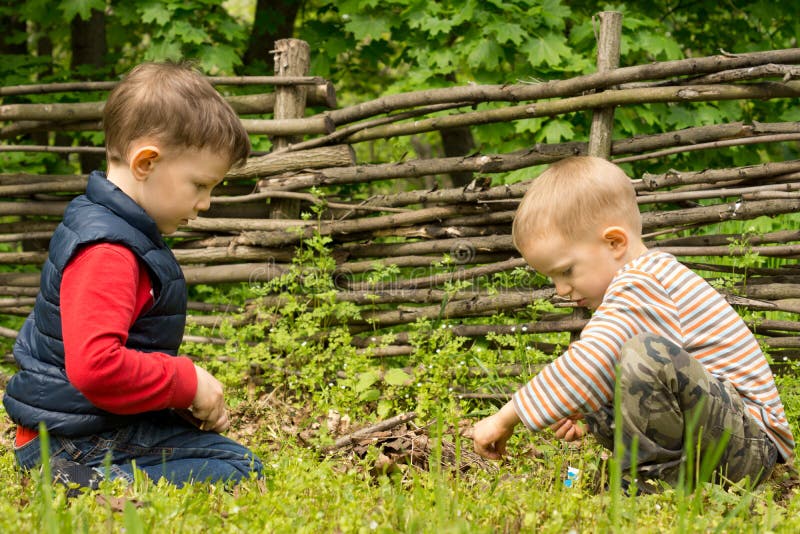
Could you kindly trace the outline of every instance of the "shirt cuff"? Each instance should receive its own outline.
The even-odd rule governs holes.
[[[532,423],[529,415],[524,409],[520,398],[523,394],[522,388],[512,395],[513,407],[517,415],[522,423],[527,429],[533,431],[537,431],[541,429]]]

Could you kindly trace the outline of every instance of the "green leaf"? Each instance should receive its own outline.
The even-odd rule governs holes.
[[[368,38],[377,39],[385,34],[389,34],[391,30],[390,22],[385,18],[368,15],[358,14],[351,14],[350,19],[345,25],[346,30],[350,31],[358,41],[362,41]]]
[[[212,75],[215,75],[223,73],[232,74],[235,66],[241,64],[241,56],[233,46],[216,45],[218,46],[203,46],[198,56],[202,70]]]
[[[367,402],[372,402],[378,400],[380,397],[380,390],[372,388],[374,389],[369,389],[361,393],[358,398],[362,401]]]
[[[651,126],[657,124],[659,119],[656,113],[647,105],[643,105],[636,108],[637,110],[638,118],[648,125]]]
[[[695,120],[693,112],[684,105],[676,104],[668,104],[669,113],[668,111],[667,123],[671,125],[676,129],[682,129],[695,125]]]
[[[623,108],[616,111],[614,117],[615,121],[614,132],[633,133],[637,131],[638,121],[638,115],[630,109]]]
[[[542,125],[547,119],[539,117],[534,118],[518,120],[513,123],[516,133],[523,133],[530,132],[535,134],[541,129]]]
[[[560,65],[562,59],[568,57],[571,52],[565,41],[565,36],[552,32],[543,36],[534,38],[524,43],[520,50],[528,57],[529,61],[532,66],[538,66],[544,64],[554,67]]]
[[[486,39],[479,42],[468,55],[468,64],[474,68],[483,67],[491,69],[496,67],[502,54],[502,48],[493,40]]]
[[[358,382],[356,383],[355,390],[357,392],[363,392],[365,391],[379,380],[380,377],[377,371],[373,370],[358,374]]]
[[[208,33],[201,28],[187,21],[177,21],[171,25],[171,33],[179,40],[184,43],[201,44],[210,40]]]
[[[423,60],[427,60],[427,66],[436,72],[449,72],[453,70],[455,57],[451,50],[444,48],[433,51],[425,57],[420,58]]]
[[[485,32],[488,35],[493,35],[498,43],[506,43],[510,42],[517,46],[518,46],[524,41],[527,36],[526,32],[520,25],[503,21],[504,22],[498,22],[487,25]]]
[[[651,58],[676,59],[682,57],[682,51],[679,45],[672,39],[659,32],[641,31],[636,34],[635,42],[636,41],[640,49],[646,51]]]
[[[399,386],[409,384],[413,378],[408,374],[401,368],[393,368],[386,371],[384,376],[384,380],[387,384],[395,386]]]
[[[547,27],[558,30],[564,30],[566,20],[571,16],[571,11],[569,7],[562,4],[560,0],[544,0],[541,10],[541,14],[545,24]]]
[[[379,418],[384,419],[388,417],[392,412],[394,408],[393,403],[388,400],[382,400],[378,402],[377,410],[377,414]]]
[[[90,19],[92,10],[104,11],[106,6],[105,0],[62,0],[59,7],[64,14],[65,18],[69,23],[76,15],[85,21]]]
[[[441,33],[446,36],[450,34],[451,30],[456,24],[446,13],[444,17],[441,16],[440,10],[436,9],[437,13],[431,12],[434,10],[428,9],[424,11],[420,10],[415,11],[410,14],[408,24],[410,28],[419,29],[433,37]]]
[[[562,140],[571,140],[574,134],[572,126],[569,122],[559,119],[554,119],[547,122],[537,135],[537,139],[545,138],[548,143],[557,143]]]
[[[160,26],[166,25],[172,19],[172,11],[165,6],[165,4],[159,2],[155,2],[146,5],[140,10],[142,23],[154,23]]]
[[[783,112],[780,117],[781,121],[800,121],[800,106],[793,106]]]
[[[570,33],[569,37],[570,43],[574,46],[580,46],[585,48],[590,43],[594,43],[595,38],[594,35],[594,29],[590,19],[585,20],[577,23],[570,28]]]

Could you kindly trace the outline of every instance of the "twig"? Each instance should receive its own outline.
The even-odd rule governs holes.
[[[328,454],[335,451],[353,444],[360,439],[367,437],[371,434],[377,432],[385,431],[412,420],[417,416],[416,412],[407,412],[383,421],[371,426],[360,429],[336,440],[334,444],[321,449],[324,454]]]
[[[72,82],[41,84],[34,84],[0,87],[0,96],[6,96],[26,94],[39,94],[80,91],[109,91],[115,87],[118,82],[108,81],[88,81],[84,82]],[[313,85],[326,83],[325,78],[308,76],[299,77],[269,76],[240,76],[236,77],[206,77],[212,85]]]
[[[800,139],[800,134],[778,134],[774,135],[766,135],[741,139],[735,139],[698,144],[697,145],[672,148],[646,154],[637,155],[614,159],[613,162],[618,164],[657,158],[678,153],[690,152],[709,149],[753,144],[768,143],[787,141],[791,141]]]
[[[71,146],[28,145],[0,145],[0,152],[42,152],[65,153],[86,153],[105,154],[105,148],[101,147]]]

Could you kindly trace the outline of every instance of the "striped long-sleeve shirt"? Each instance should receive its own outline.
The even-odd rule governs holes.
[[[564,354],[548,365],[513,396],[514,406],[523,423],[532,430],[538,430],[568,415],[595,411],[613,400],[615,369],[623,343],[639,334],[648,333],[662,336],[680,346],[701,363],[713,376],[730,381],[742,397],[749,412],[776,444],[782,456],[787,459],[793,455],[794,442],[770,368],[755,338],[733,308],[701,277],[677,261],[672,255],[657,251],[650,251],[627,264],[617,272],[606,292],[602,303],[584,329],[579,340],[572,343]]]

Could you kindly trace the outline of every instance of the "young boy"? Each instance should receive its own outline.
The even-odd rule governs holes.
[[[474,425],[474,450],[487,458],[499,458],[505,451],[506,442],[520,420],[532,431],[552,426],[557,437],[571,441],[584,435],[576,420],[582,417],[601,444],[613,450],[613,403],[615,380],[620,380],[623,433],[626,455],[623,461],[623,474],[631,468],[630,449],[635,437],[638,441],[637,469],[639,478],[675,483],[685,454],[684,423],[698,417],[692,440],[700,439],[701,455],[722,440],[729,439],[716,471],[732,483],[748,476],[753,483],[765,480],[776,462],[792,459],[794,443],[770,369],[757,341],[738,315],[712,287],[669,254],[645,248],[641,238],[641,219],[631,181],[618,166],[597,157],[573,157],[555,163],[534,181],[519,206],[512,230],[515,245],[532,268],[552,278],[557,294],[596,311],[576,342],[524,386],[497,412]]]
[[[200,73],[183,64],[153,63],[136,66],[110,94],[103,113],[109,174],[91,172],[86,193],[71,202],[51,240],[35,306],[20,332],[13,351],[20,369],[9,382],[3,401],[10,418],[18,425],[14,452],[21,467],[29,469],[41,462],[38,426],[43,422],[50,435],[50,454],[56,479],[94,487],[109,455],[111,477],[132,481],[133,463],[153,480],[164,478],[178,485],[194,481],[236,481],[261,472],[261,461],[245,447],[219,434],[230,427],[221,383],[185,356],[177,356],[185,327],[187,291],[181,268],[160,235],[169,234],[210,207],[210,191],[221,182],[230,167],[246,161],[250,148],[248,136],[234,111]]]

